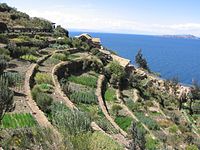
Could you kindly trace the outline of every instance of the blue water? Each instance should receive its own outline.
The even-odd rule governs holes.
[[[120,34],[102,33],[88,33],[92,36],[101,38],[101,41],[104,46],[115,51],[118,55],[122,56],[131,60],[134,65],[134,59],[137,52],[141,47],[144,56],[145,56],[152,71],[160,73],[162,77],[168,79],[174,77],[179,77],[180,82],[187,84],[191,84],[193,78],[194,79],[200,81],[200,40],[190,39],[186,39],[166,38],[157,36],[135,35]],[[71,36],[79,35],[82,32],[71,32],[70,35]]]

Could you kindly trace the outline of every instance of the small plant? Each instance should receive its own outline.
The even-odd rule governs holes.
[[[70,95],[70,99],[74,102],[78,104],[80,103],[91,104],[97,104],[97,98],[94,91],[90,91],[88,92],[74,92]]]
[[[54,84],[52,82],[52,78],[50,74],[46,73],[37,73],[34,79],[35,79],[36,83],[39,84],[44,84],[42,83],[48,84],[52,84],[50,85]]]
[[[79,77],[75,76],[73,76],[73,75],[69,77],[68,80],[69,81],[79,84],[85,85],[91,87],[95,88],[97,83],[97,78],[93,76],[89,75],[77,76]]]
[[[106,92],[105,93],[105,100],[108,101],[115,101],[116,99],[116,93],[114,89],[112,88],[107,88]]]
[[[117,116],[115,119],[115,121],[122,129],[126,131],[131,127],[132,119],[131,117],[125,116]]]
[[[174,126],[170,126],[169,131],[171,133],[177,133],[178,129],[177,125],[172,125]]]
[[[61,53],[55,53],[52,57],[52,58],[57,59],[62,61],[66,61],[68,59],[68,55]]]
[[[145,146],[147,150],[153,150],[158,149],[159,143],[157,140],[151,138],[151,137],[147,135],[146,138],[146,142]]]
[[[40,93],[36,95],[36,102],[40,109],[46,113],[49,113],[50,111],[50,107],[52,103],[53,99],[51,96],[45,93]]]
[[[20,57],[21,59],[32,62],[37,62],[38,59],[39,58],[33,55],[24,55]]]

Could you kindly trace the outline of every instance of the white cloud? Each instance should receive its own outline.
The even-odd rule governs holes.
[[[71,8],[67,8],[62,6],[57,6],[53,8],[44,8],[47,10],[23,10],[25,11],[32,16],[42,17],[45,18],[62,25],[64,27],[70,29],[78,29],[95,31],[112,32],[138,33],[145,34],[192,34],[198,36],[200,36],[200,23],[195,23],[173,24],[166,25],[160,24],[147,24],[135,21],[113,18],[111,16],[105,15],[101,15],[97,14],[95,10],[93,10],[90,4],[86,4],[81,7],[78,8],[80,9],[75,10]]]

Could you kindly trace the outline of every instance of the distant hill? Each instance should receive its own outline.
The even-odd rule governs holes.
[[[189,39],[200,39],[200,38],[193,35],[162,35],[162,37],[171,38],[176,38]]]

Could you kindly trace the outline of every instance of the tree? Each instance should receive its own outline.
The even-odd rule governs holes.
[[[138,66],[148,71],[150,71],[150,70],[147,63],[146,59],[143,57],[142,50],[140,49],[135,57],[135,61]]]
[[[8,86],[8,80],[1,76],[0,79],[0,121],[1,121],[6,111],[7,112],[11,110],[12,110],[13,106],[13,98],[14,94],[13,91],[10,90]]]
[[[131,133],[132,133],[132,139],[131,148],[129,149],[134,150],[145,150],[146,139],[145,138],[146,132],[143,127],[142,127],[140,123],[134,122],[133,121]]]

